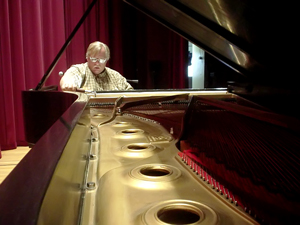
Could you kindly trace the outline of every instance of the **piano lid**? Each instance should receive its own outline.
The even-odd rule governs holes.
[[[290,18],[293,14],[291,5],[285,5],[281,2],[272,1],[272,5],[269,1],[251,0],[146,0],[124,0],[124,1],[165,25],[190,41],[246,77],[252,82],[262,84],[269,86],[278,86],[283,87],[285,82],[287,86],[294,84],[289,77],[295,76],[296,64],[292,63],[293,53],[295,47],[295,43],[291,41],[293,32],[296,32],[296,20]]]

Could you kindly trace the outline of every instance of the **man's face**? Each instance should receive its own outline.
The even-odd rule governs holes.
[[[105,68],[107,62],[106,57],[105,48],[101,48],[101,49],[98,53],[91,55],[90,54],[87,58],[88,66],[94,75],[97,75],[101,73]],[[105,60],[105,62],[101,63],[100,60]],[[94,62],[92,62],[96,60],[98,61]]]

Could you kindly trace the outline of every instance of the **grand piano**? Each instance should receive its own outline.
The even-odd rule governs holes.
[[[109,224],[147,224],[151,225],[192,224],[294,224],[299,222],[300,203],[299,138],[300,124],[297,103],[299,95],[296,82],[297,66],[291,58],[295,45],[291,40],[288,25],[295,28],[289,6],[272,4],[260,1],[224,0],[189,1],[185,0],[124,0],[129,4],[178,33],[246,78],[247,83],[229,82],[227,90],[137,90],[125,92],[98,92],[93,93],[48,91],[44,89],[24,91],[23,95],[35,100],[24,102],[27,141],[34,144],[31,150],[0,186],[0,224]],[[39,107],[41,112],[31,110],[38,100],[45,103]],[[285,27],[279,30],[277,18]],[[279,43],[284,43],[284,47],[278,47]],[[51,114],[47,107],[52,109]]]

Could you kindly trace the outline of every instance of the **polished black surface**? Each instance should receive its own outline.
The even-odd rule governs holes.
[[[246,76],[250,82],[262,84],[269,86],[283,87],[289,89],[290,85],[295,87],[295,81],[299,78],[295,75],[298,73],[296,60],[294,55],[296,46],[299,46],[298,41],[295,40],[297,23],[292,5],[286,4],[281,2],[252,0],[205,0],[201,1],[179,0],[151,0],[147,1],[137,0],[125,0],[125,1],[181,35],[241,74],[241,76]]]
[[[86,105],[87,101],[78,101],[71,104],[71,105],[48,130],[33,147],[30,151],[6,178],[0,185],[0,224],[21,224],[32,225],[37,224],[38,216],[44,196],[61,155],[68,140],[73,131],[74,128]],[[57,93],[64,100],[74,98],[74,94],[66,93]],[[55,96],[55,93],[49,93],[39,92],[42,96],[45,94]],[[75,99],[78,97],[75,94]],[[55,109],[50,110],[55,111]]]
[[[29,145],[35,144],[46,132],[60,117],[70,106],[77,98],[77,94],[70,94],[62,92],[52,91],[34,91],[32,90],[28,91],[22,91],[23,111],[26,141],[27,141]]]

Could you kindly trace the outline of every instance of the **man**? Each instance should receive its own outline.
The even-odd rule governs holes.
[[[132,90],[132,87],[121,74],[114,70],[105,66],[110,57],[110,51],[107,45],[103,43],[97,41],[90,44],[87,50],[86,54],[86,58],[87,62],[85,63],[73,65],[66,71],[60,82],[61,89],[64,91],[75,91],[80,88],[81,89],[92,91],[102,91],[125,90]]]

